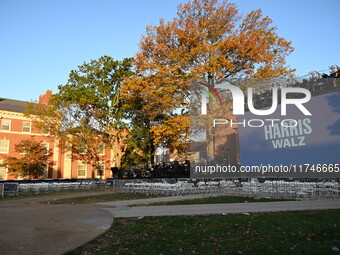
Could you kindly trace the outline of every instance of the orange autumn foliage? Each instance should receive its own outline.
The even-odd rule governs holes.
[[[146,27],[146,33],[142,38],[139,45],[139,51],[135,57],[135,67],[136,75],[128,79],[123,86],[122,95],[129,104],[134,105],[139,102],[137,113],[150,121],[154,141],[162,142],[168,138],[175,143],[174,135],[170,133],[171,117],[184,123],[180,125],[182,130],[186,130],[185,126],[188,121],[185,116],[179,120],[177,115],[173,115],[174,110],[187,107],[190,84],[191,79],[208,79],[217,82],[221,79],[232,77],[254,77],[259,78],[280,77],[289,75],[294,71],[286,66],[285,58],[293,51],[291,44],[276,33],[277,28],[272,25],[272,20],[268,17],[263,17],[261,9],[252,11],[245,15],[240,14],[236,4],[214,0],[195,0],[178,6],[177,17],[170,21],[160,20],[159,25]],[[179,141],[184,136],[177,132]]]

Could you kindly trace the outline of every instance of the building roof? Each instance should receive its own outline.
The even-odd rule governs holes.
[[[26,108],[25,107],[28,102],[24,101],[15,100],[3,98],[0,98],[0,110],[10,111],[17,112],[21,112],[21,113],[25,112]]]

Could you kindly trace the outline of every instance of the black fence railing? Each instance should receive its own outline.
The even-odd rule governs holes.
[[[160,163],[150,168],[113,168],[111,169],[113,177],[119,179],[129,179],[152,178],[190,178],[190,162],[188,161],[182,164],[176,161],[169,163]]]

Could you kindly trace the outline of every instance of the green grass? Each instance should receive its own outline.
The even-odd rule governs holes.
[[[158,202],[147,204],[131,205],[134,206],[149,206],[170,205],[183,205],[204,204],[210,204],[229,203],[236,203],[257,202],[265,202],[284,201],[288,201],[285,199],[269,199],[263,198],[259,199],[247,197],[229,196],[216,196],[218,197],[211,196],[213,197],[209,197],[194,199],[189,199],[176,201],[164,202]]]
[[[340,210],[329,210],[325,211],[305,211],[253,214],[249,215],[239,214],[200,216],[176,216],[133,218],[123,218],[115,219],[112,226],[109,230],[92,241],[66,254],[70,255],[85,254],[146,254],[150,255],[157,254],[169,255],[188,254],[295,254],[339,254],[334,247],[340,248]]]
[[[129,200],[137,199],[152,198],[152,196],[149,196],[141,194],[123,193],[114,192],[110,193],[97,195],[84,196],[69,198],[61,199],[46,201],[42,202],[45,204],[47,203],[52,204],[81,204],[96,203],[112,201],[116,201]]]

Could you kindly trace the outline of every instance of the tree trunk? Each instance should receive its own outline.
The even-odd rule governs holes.
[[[207,130],[206,130],[207,148],[207,160],[209,161],[213,159],[214,159],[215,153],[215,136],[213,128],[209,125]],[[214,83],[213,78],[210,74],[208,77],[208,84],[213,87],[214,87]],[[212,104],[211,99],[209,102],[210,106]]]
[[[154,166],[155,164],[155,156],[156,148],[154,144],[154,140],[152,136],[153,136],[151,132],[150,134],[150,156],[151,166]]]

